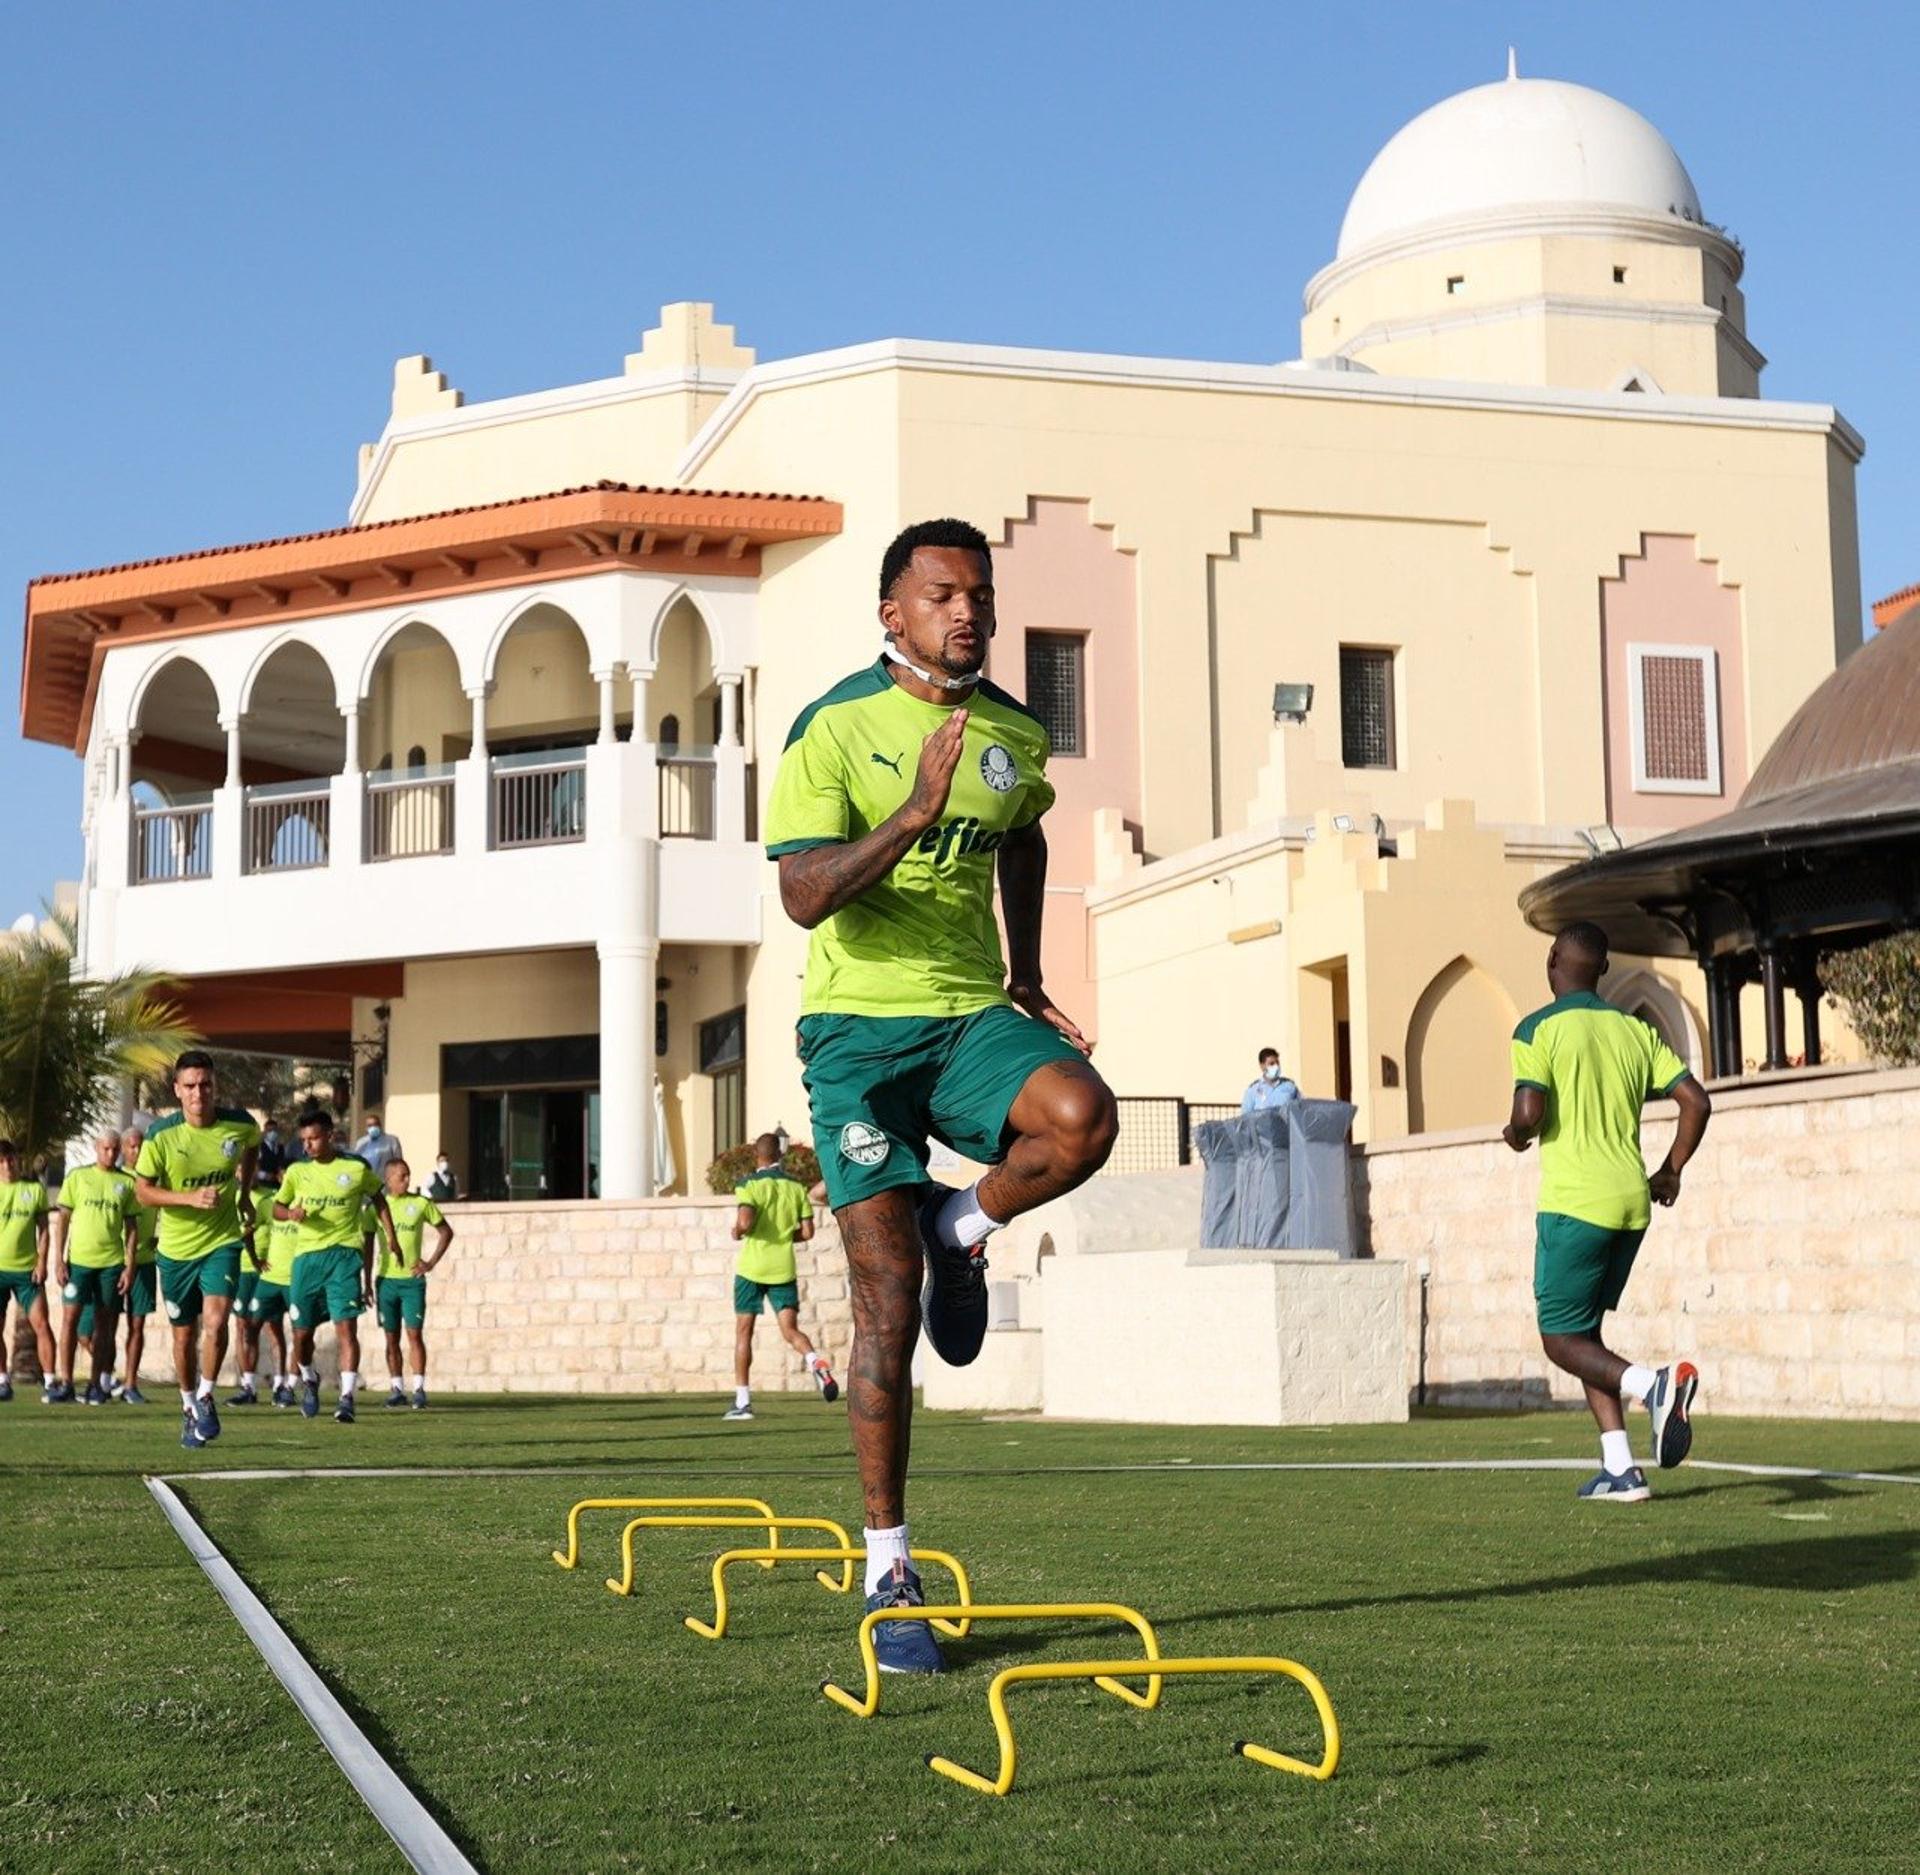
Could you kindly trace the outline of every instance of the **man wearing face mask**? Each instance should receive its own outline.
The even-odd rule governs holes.
[[[1241,1104],[1241,1114],[1251,1114],[1281,1107],[1299,1098],[1299,1090],[1296,1083],[1282,1074],[1278,1051],[1271,1047],[1261,1049],[1258,1057],[1259,1075],[1244,1092]]]
[[[400,1140],[396,1136],[382,1130],[379,1113],[370,1112],[366,1117],[364,1134],[352,1144],[351,1150],[354,1155],[364,1160],[375,1172],[383,1177],[387,1166],[404,1156]]]
[[[443,1150],[437,1158],[435,1165],[426,1183],[425,1196],[439,1203],[446,1203],[459,1198],[458,1181],[447,1155]]]

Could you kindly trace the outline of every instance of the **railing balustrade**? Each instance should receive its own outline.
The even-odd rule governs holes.
[[[132,884],[142,884],[211,877],[212,807],[210,796],[156,805],[135,805],[132,810]]]
[[[331,785],[327,777],[246,787],[244,868],[249,874],[325,867],[329,857],[331,816]]]
[[[369,862],[409,857],[451,854],[454,850],[455,780],[451,764],[431,767],[369,773],[366,780],[366,855]]]
[[[713,840],[716,833],[716,790],[717,764],[713,750],[677,746],[662,748],[657,758],[659,823],[661,837]]]
[[[586,751],[582,748],[491,757],[492,846],[503,849],[583,841],[586,831]]]

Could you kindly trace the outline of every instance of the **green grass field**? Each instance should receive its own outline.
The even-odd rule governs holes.
[[[980,1600],[1116,1599],[1144,1610],[1168,1653],[1282,1652],[1323,1676],[1346,1734],[1338,1778],[1319,1786],[1231,1756],[1237,1737],[1311,1755],[1318,1741],[1306,1695],[1284,1681],[1170,1681],[1161,1711],[1141,1714],[1079,1684],[1019,1694],[1020,1782],[1003,1801],[971,1794],[923,1767],[931,1750],[992,1770],[985,1687],[996,1663],[1134,1650],[1115,1630],[981,1626],[941,1681],[887,1681],[880,1717],[861,1723],[820,1699],[821,1679],[859,1682],[853,1608],[800,1570],[739,1572],[731,1636],[709,1644],[680,1625],[708,1607],[708,1535],[652,1534],[631,1600],[606,1593],[620,1519],[590,1516],[583,1568],[566,1575],[549,1560],[574,1497],[611,1492],[762,1494],[784,1513],[858,1519],[842,1417],[811,1400],[764,1400],[752,1426],[722,1426],[715,1399],[448,1401],[427,1416],[368,1410],[354,1429],[269,1410],[227,1414],[227,1436],[202,1455],[180,1451],[170,1410],[0,1408],[0,1656],[9,1668],[0,1742],[0,1865],[10,1870],[394,1869],[399,1860],[143,1489],[142,1473],[339,1465],[464,1467],[466,1477],[181,1483],[195,1514],[477,1866],[494,1871],[1301,1869],[1881,1870],[1920,1865],[1915,1717],[1920,1710],[1920,1486],[1679,1472],[1644,1511],[1576,1505],[1576,1473],[1100,1472],[1136,1463],[1589,1457],[1592,1435],[1574,1415],[1430,1417],[1405,1428],[1272,1432],[1104,1427],[924,1414],[916,1428],[915,1537],[961,1554]],[[1920,1474],[1920,1427],[1701,1420],[1701,1458]]]

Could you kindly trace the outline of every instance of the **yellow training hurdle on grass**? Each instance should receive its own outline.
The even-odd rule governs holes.
[[[1002,1605],[974,1604],[963,1599],[961,1606],[946,1608],[931,1606],[916,1610],[879,1610],[863,1616],[858,1636],[865,1671],[866,1695],[858,1700],[835,1683],[823,1682],[821,1690],[828,1698],[859,1717],[871,1717],[878,1710],[881,1680],[873,1636],[875,1628],[883,1623],[925,1619],[945,1628],[943,1617],[965,1616],[969,1624],[974,1620],[1105,1619],[1129,1623],[1142,1637],[1146,1655],[1132,1670],[1135,1677],[1160,1658],[1157,1638],[1148,1620],[1137,1611],[1124,1605],[1101,1603],[1013,1604]],[[1161,1681],[1157,1673],[1148,1674],[1148,1691],[1142,1696],[1106,1672],[1093,1675],[1100,1688],[1141,1709],[1153,1710],[1161,1696]],[[1005,1736],[1010,1753],[1010,1733]]]
[[[815,1571],[821,1585],[836,1593],[847,1593],[852,1587],[852,1558],[865,1553],[853,1550],[846,1529],[834,1521],[821,1518],[644,1516],[629,1520],[621,1534],[622,1576],[606,1578],[606,1587],[616,1595],[630,1596],[635,1578],[634,1541],[636,1532],[644,1528],[712,1529],[764,1529],[770,1533],[769,1544],[776,1543],[779,1530],[822,1530],[834,1538],[837,1549],[847,1552],[838,1582],[824,1570]]]
[[[685,1626],[705,1638],[715,1641],[725,1635],[730,1614],[724,1572],[733,1563],[751,1561],[767,1569],[779,1561],[840,1561],[850,1570],[852,1564],[865,1558],[863,1549],[790,1549],[738,1549],[725,1552],[714,1562],[712,1574],[715,1602],[715,1617],[710,1624],[690,1615],[684,1618]],[[936,1611],[931,1623],[942,1632],[963,1639],[969,1630],[972,1611],[970,1583],[959,1560],[943,1551],[915,1548],[908,1551],[912,1560],[937,1562],[953,1575],[958,1592],[959,1613],[950,1620],[944,1610]],[[822,1571],[819,1579],[828,1580]]]
[[[1338,1722],[1322,1683],[1307,1667],[1281,1657],[1243,1657],[1161,1659],[1153,1662],[1154,1676],[1272,1673],[1290,1677],[1303,1685],[1311,1696],[1323,1728],[1324,1753],[1318,1766],[1246,1741],[1236,1741],[1234,1751],[1259,1763],[1320,1781],[1333,1777],[1341,1754]],[[1089,1678],[1100,1684],[1114,1676],[1142,1677],[1143,1662],[1111,1661],[1017,1665],[1002,1670],[989,1686],[988,1701],[1001,1752],[997,1776],[990,1779],[940,1755],[929,1755],[929,1767],[970,1788],[996,1796],[1005,1796],[1015,1780],[1016,1745],[1006,1707],[1006,1692],[1020,1684]]]
[[[583,1511],[599,1509],[651,1510],[732,1509],[757,1511],[770,1527],[777,1516],[769,1504],[757,1498],[725,1497],[595,1497],[578,1501],[570,1508],[567,1518],[567,1548],[564,1554],[558,1549],[551,1552],[553,1561],[564,1570],[576,1569],[580,1554],[579,1522]],[[778,1550],[778,1529],[770,1529],[768,1543],[770,1553]],[[762,1568],[773,1568],[773,1561],[763,1561]]]

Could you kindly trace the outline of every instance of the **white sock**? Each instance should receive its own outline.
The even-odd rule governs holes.
[[[112,1370],[108,1369],[96,1377],[99,1385],[105,1390],[111,1392],[115,1383],[115,1377]]]
[[[823,1363],[823,1358],[816,1350],[808,1353],[804,1358],[806,1369],[810,1372]]]
[[[1634,1463],[1628,1434],[1624,1430],[1603,1432],[1601,1436],[1602,1466],[1610,1474],[1619,1475],[1632,1469]]]
[[[1620,1389],[1621,1395],[1645,1402],[1658,1380],[1655,1370],[1641,1364],[1630,1364],[1621,1378]]]
[[[181,1389],[180,1395],[184,1410],[190,1411],[194,1403],[194,1395],[192,1391],[187,1389]]]
[[[391,1373],[389,1377],[391,1390],[398,1393],[404,1391],[403,1376],[399,1373]]]
[[[303,1383],[317,1383],[318,1379],[317,1369],[309,1365],[301,1365],[300,1370],[300,1377]]]
[[[214,1391],[214,1384],[210,1377],[202,1376],[197,1384],[196,1397],[211,1397]]]
[[[273,1378],[273,1386],[276,1391],[283,1389],[291,1385],[291,1376],[280,1373],[276,1373]]]
[[[865,1529],[863,1534],[866,1550],[865,1577],[865,1593],[871,1595],[885,1578],[891,1574],[895,1562],[910,1563],[910,1545],[909,1526],[904,1523],[895,1527],[881,1530]]]
[[[737,1386],[735,1390],[735,1409],[744,1408],[750,1405],[750,1388],[746,1386]]]
[[[340,1374],[340,1390],[342,1398],[350,1400],[357,1388],[359,1376],[356,1371],[347,1370]]]
[[[426,1377],[424,1372],[414,1375],[412,1384],[414,1392],[420,1393],[425,1391]]]
[[[979,1199],[980,1181],[964,1190],[956,1192],[943,1203],[936,1221],[936,1234],[940,1242],[949,1247],[971,1248],[981,1242],[1005,1221],[992,1218],[982,1207]]]
[[[259,1377],[257,1371],[249,1371],[241,1375],[240,1382],[242,1390],[249,1393],[257,1392]]]

